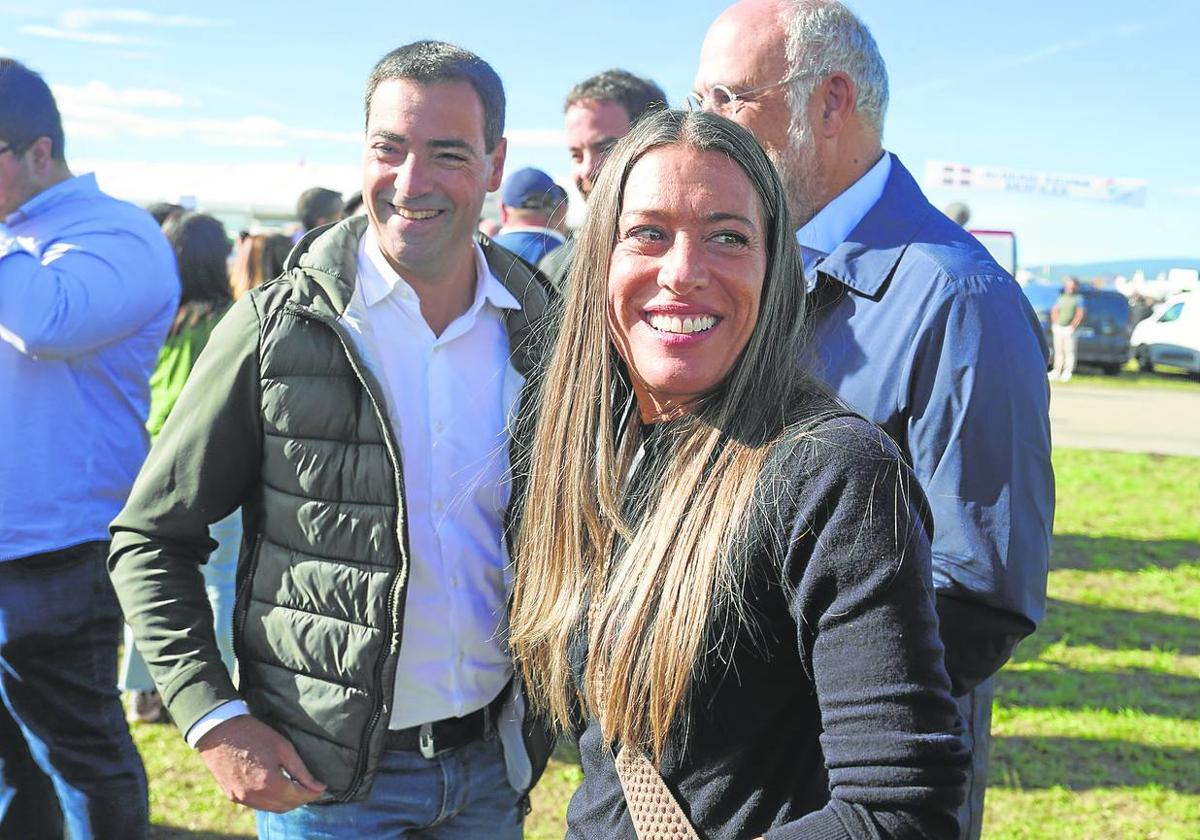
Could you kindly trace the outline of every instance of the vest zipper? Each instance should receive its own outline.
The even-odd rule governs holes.
[[[242,658],[242,645],[241,641],[250,605],[250,597],[254,573],[257,565],[262,539],[262,533],[256,533],[252,547],[247,559],[244,575],[238,584],[235,594],[235,606],[233,636],[233,648],[236,661]],[[238,688],[241,693],[242,670],[238,668]]]
[[[402,612],[402,602],[407,593],[408,561],[410,550],[405,520],[404,481],[400,456],[391,425],[381,408],[382,404],[353,349],[350,338],[336,320],[293,305],[286,305],[285,309],[329,327],[338,339],[356,377],[370,400],[380,427],[386,449],[392,461],[397,497],[396,536],[400,554],[397,573],[389,589],[388,597],[389,607],[386,616],[384,631],[389,641],[375,664],[375,684],[381,690],[373,692],[375,699],[371,716],[365,729],[357,767],[352,785],[340,801],[351,801],[362,786],[369,754],[371,737],[382,715],[384,694],[393,698],[394,687],[383,686],[383,671],[389,656],[400,649],[403,623],[396,620]]]

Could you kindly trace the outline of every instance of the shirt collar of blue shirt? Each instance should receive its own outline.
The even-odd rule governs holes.
[[[13,226],[53,208],[56,204],[85,195],[99,194],[99,188],[93,173],[70,177],[36,194],[1,221],[6,226]]]
[[[820,271],[863,295],[874,296],[890,276],[894,267],[924,220],[924,214],[918,211],[928,205],[914,179],[894,154],[885,152],[881,160],[858,181],[825,208],[809,224],[811,225],[837,202],[854,193],[848,203],[858,206],[859,215],[853,216],[846,210],[839,211],[843,226],[848,221],[850,226],[836,243],[823,236],[822,244],[831,246],[820,265]],[[806,226],[796,233],[802,246],[818,249],[815,236],[800,238],[810,228]],[[866,180],[870,187],[873,178],[880,178],[881,184],[859,193],[858,189]],[[835,231],[822,225],[832,235]]]
[[[884,153],[879,160],[860,178],[825,206],[806,224],[797,231],[797,240],[801,246],[824,255],[829,255],[848,238],[854,229],[875,205],[883,194],[891,168],[890,154]]]
[[[359,273],[363,299],[367,306],[372,306],[398,290],[415,299],[416,295],[409,284],[394,270],[383,255],[373,227],[368,224],[364,237],[364,251],[374,270]],[[486,301],[498,309],[521,310],[521,305],[515,297],[491,272],[479,242],[472,241],[475,259],[477,283],[475,289],[475,299],[468,311],[477,311]]]

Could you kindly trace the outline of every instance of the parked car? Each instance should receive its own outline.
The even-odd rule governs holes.
[[[1119,291],[1084,288],[1079,289],[1083,296],[1084,318],[1077,331],[1077,364],[1097,366],[1110,375],[1117,374],[1130,357],[1130,322],[1128,301]],[[1060,284],[1030,283],[1022,287],[1041,323],[1047,347],[1053,347],[1050,323],[1050,311],[1063,289]]]
[[[1194,375],[1200,375],[1200,298],[1193,294],[1184,293],[1172,297],[1156,309],[1155,313],[1135,326],[1131,339],[1134,355],[1142,371],[1153,372],[1155,365],[1182,368]]]

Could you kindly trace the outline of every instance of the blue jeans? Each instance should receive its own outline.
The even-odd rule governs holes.
[[[108,543],[95,542],[34,557],[0,562],[0,838],[52,838],[62,836],[63,823],[72,840],[96,838],[142,838],[148,835],[148,802],[145,772],[124,719],[116,684],[116,650],[123,619],[105,567]]]
[[[331,840],[345,838],[398,838],[428,840],[519,840],[523,835],[524,808],[520,796],[508,782],[500,739],[493,737],[426,759],[416,752],[384,751],[381,758],[373,788],[365,802],[307,805],[284,814],[258,812],[258,833],[263,840]],[[311,773],[320,778],[319,768],[309,767]]]
[[[956,699],[965,725],[964,739],[971,751],[971,764],[968,770],[966,798],[958,813],[960,827],[959,840],[980,840],[982,829],[985,796],[988,780],[988,766],[991,744],[990,729],[994,691],[994,676],[982,682],[968,693]]]

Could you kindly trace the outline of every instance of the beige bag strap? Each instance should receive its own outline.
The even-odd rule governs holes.
[[[615,760],[616,769],[627,804],[631,819],[639,840],[699,840],[698,835],[661,775],[641,749],[630,749],[623,746],[619,751]]]
[[[615,767],[638,840],[699,840],[698,835],[660,773],[641,749],[622,746],[615,757]],[[598,682],[603,685],[607,682],[605,664],[601,658],[597,663],[600,669]]]

